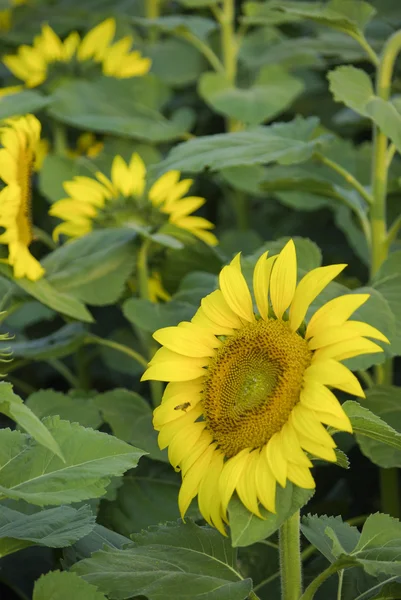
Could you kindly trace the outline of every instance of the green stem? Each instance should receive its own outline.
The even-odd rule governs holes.
[[[260,599],[254,591],[251,591],[248,596],[248,600],[260,600]]]
[[[218,19],[220,24],[221,38],[221,46],[225,78],[231,85],[235,85],[237,73],[237,65],[238,43],[235,30],[235,0],[223,0],[222,10],[217,13]],[[235,119],[228,118],[227,121],[227,131],[236,131],[241,128],[240,122]]]
[[[380,468],[380,481],[381,503],[381,510],[386,513],[394,517],[399,518],[401,513],[399,500],[400,494],[400,489],[398,473],[398,468],[387,468],[389,469]]]
[[[212,67],[216,72],[224,74],[225,70],[224,66],[218,57],[210,47],[197,37],[189,31],[186,31],[181,33],[176,33],[177,36],[187,41],[197,49],[206,59]]]
[[[335,171],[363,197],[369,205],[372,205],[374,201],[373,197],[352,174],[337,163],[321,154],[317,154],[316,157],[320,162]]]
[[[357,41],[366,52],[370,60],[375,67],[377,67],[379,63],[379,57],[370,45],[366,39],[366,38],[363,33],[359,33],[359,34],[352,35],[354,34],[348,34],[352,37]]]
[[[394,143],[391,143],[388,148],[386,162],[387,169],[389,169],[391,165],[392,161],[397,150],[397,149]]]
[[[401,213],[395,220],[388,231],[386,243],[387,251],[388,252],[391,246],[391,245],[396,239],[401,228]]]
[[[389,164],[388,159],[388,141],[386,136],[375,124],[374,131],[372,181],[372,187],[374,199],[370,214],[372,234],[372,247],[371,278],[375,275],[387,257],[389,248],[388,241],[386,207],[388,168]],[[390,99],[392,77],[396,59],[401,49],[401,30],[391,36],[387,41],[384,47],[377,71],[376,90],[376,95],[385,101]],[[395,470],[391,469],[385,470],[381,468],[380,475],[382,510],[393,516],[400,516],[400,500],[398,476]],[[383,383],[391,383],[392,375],[392,364],[390,360],[382,369],[374,371],[383,375]]]
[[[337,600],[341,600],[342,594],[343,579],[344,575],[344,570],[341,570],[338,574],[339,581],[338,584],[337,596]]]
[[[57,244],[53,241],[52,237],[46,232],[38,227],[34,226],[33,229],[33,235],[35,239],[40,241],[44,244],[51,250],[53,250],[57,248]]]
[[[67,382],[74,388],[78,389],[80,386],[78,378],[74,376],[74,375],[66,365],[61,361],[57,359],[48,359],[47,362],[51,367],[64,377]]]
[[[129,356],[145,368],[147,367],[148,361],[140,354],[131,348],[117,342],[110,340],[91,334],[84,338],[84,345],[92,344],[96,344],[105,346],[113,349],[117,351],[125,354]]]
[[[358,376],[362,379],[363,383],[365,384],[367,388],[370,388],[374,386],[374,382],[371,376],[368,372],[369,371],[358,370],[357,372]]]
[[[336,566],[335,564],[332,564],[315,578],[308,587],[299,600],[311,600],[314,598],[315,594],[321,585],[330,577],[337,572],[344,569],[344,565],[340,566]],[[350,564],[349,566],[355,566]]]
[[[67,130],[64,124],[54,121],[52,123],[53,136],[54,150],[57,156],[66,156],[68,149],[67,134]]]
[[[300,542],[300,514],[298,510],[297,512],[284,522],[279,531],[280,563],[281,584],[282,600],[299,600],[302,593],[302,580]]]

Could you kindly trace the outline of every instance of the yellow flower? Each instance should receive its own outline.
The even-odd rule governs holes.
[[[8,8],[0,11],[0,31],[6,32],[11,29],[12,21],[12,8]],[[11,0],[11,5],[13,7],[25,4],[27,0]]]
[[[14,277],[19,278],[26,277],[31,280],[36,280],[43,276],[44,270],[38,261],[30,254],[29,247],[33,238],[31,216],[31,176],[35,166],[37,151],[40,141],[41,124],[32,114],[28,116],[5,120],[5,126],[0,128],[0,141],[3,147],[0,151],[0,177],[7,185],[0,191],[0,226],[6,230],[0,236],[0,243],[7,244],[9,253],[7,261],[14,268]]]
[[[214,225],[204,218],[190,215],[205,203],[205,198],[192,196],[184,197],[194,181],[190,179],[180,180],[180,171],[172,171],[165,173],[147,191],[146,180],[146,166],[138,154],[134,152],[128,165],[120,155],[115,157],[112,164],[110,180],[101,172],[96,173],[96,180],[82,176],[76,176],[73,181],[64,183],[64,188],[70,197],[58,201],[49,209],[49,214],[64,220],[54,229],[53,236],[56,240],[62,234],[72,237],[79,237],[91,231],[95,221],[121,225],[132,220],[144,224],[150,224],[154,221],[160,223],[161,217],[178,227],[188,231],[209,245],[217,245],[217,238],[209,231]]]
[[[348,432],[353,431],[350,422],[330,387],[361,397],[364,393],[357,379],[340,361],[362,354],[382,351],[381,347],[364,337],[388,341],[376,328],[362,322],[348,320],[352,313],[369,298],[369,294],[349,294],[330,301],[316,311],[305,327],[304,319],[311,302],[343,269],[345,264],[317,268],[305,275],[297,286],[297,265],[295,247],[291,239],[278,256],[267,257],[267,251],[258,259],[253,274],[253,298],[241,270],[239,254],[220,272],[218,290],[205,297],[192,321],[158,330],[153,337],[164,346],[157,351],[142,379],[168,381],[161,405],[154,410],[154,428],[159,431],[159,447],[168,449],[169,460],[175,468],[182,471],[183,480],[179,495],[180,513],[184,516],[193,498],[197,495],[200,511],[206,520],[224,533],[229,501],[235,491],[248,510],[260,517],[260,504],[272,513],[276,511],[276,484],[285,487],[287,480],[305,489],[315,488],[315,483],[311,473],[312,463],[308,455],[335,462],[335,443],[323,424]]]
[[[86,156],[90,158],[96,158],[102,151],[104,147],[104,143],[97,140],[95,135],[90,132],[85,132],[78,137],[76,147],[75,149],[71,149],[67,151],[68,156],[72,158],[76,158],[82,156]]]
[[[143,58],[139,52],[130,50],[134,39],[128,36],[113,44],[111,43],[115,35],[116,23],[112,17],[102,22],[87,33],[82,40],[77,32],[72,32],[63,42],[49,25],[43,25],[41,34],[35,37],[32,46],[24,45],[19,47],[17,54],[5,56],[3,62],[16,77],[23,81],[28,88],[36,87],[47,80],[50,66],[57,63],[69,63],[75,61],[79,63],[90,61],[101,64],[103,75],[118,78],[126,78],[145,75],[151,67],[151,61],[147,58]]]

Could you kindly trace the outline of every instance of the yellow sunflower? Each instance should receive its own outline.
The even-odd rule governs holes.
[[[209,230],[213,228],[213,224],[204,218],[191,214],[205,203],[205,199],[197,196],[184,197],[194,181],[190,179],[180,180],[180,171],[170,171],[162,175],[148,190],[146,182],[146,166],[138,154],[134,153],[127,164],[121,156],[115,156],[112,164],[110,180],[101,172],[96,173],[96,180],[88,177],[76,176],[73,181],[64,183],[64,188],[70,197],[57,201],[50,209],[48,213],[65,221],[55,228],[53,235],[56,240],[62,234],[72,237],[79,237],[91,231],[96,222],[101,226],[122,226],[130,221],[143,225],[155,224],[156,227],[166,221],[189,232],[210,245],[217,245],[217,239]]]
[[[48,24],[43,25],[41,34],[35,37],[32,46],[24,45],[19,47],[17,54],[5,56],[2,61],[14,75],[25,83],[26,87],[31,88],[38,86],[47,80],[49,67],[54,64],[92,61],[101,65],[103,74],[110,77],[121,78],[127,78],[145,75],[151,67],[150,59],[142,57],[139,51],[131,51],[133,38],[128,36],[112,44],[116,28],[116,22],[112,17],[102,22],[87,33],[82,40],[77,32],[72,32],[63,42]]]
[[[29,250],[33,237],[31,215],[31,178],[35,165],[40,139],[41,125],[37,118],[32,115],[6,120],[4,126],[0,128],[0,142],[3,147],[0,151],[0,177],[6,185],[0,192],[0,225],[5,231],[0,236],[0,243],[8,245],[9,255],[7,261],[14,268],[14,277],[19,278],[26,277],[31,280],[37,280],[44,274],[44,270],[40,264],[32,255]]]
[[[168,381],[161,405],[154,410],[154,428],[159,431],[159,448],[168,448],[169,460],[177,470],[181,470],[183,479],[179,495],[180,513],[184,516],[193,498],[197,495],[200,511],[206,520],[224,533],[229,501],[235,491],[248,510],[260,517],[260,504],[273,513],[276,508],[276,484],[285,487],[287,480],[305,489],[315,488],[310,456],[334,462],[336,444],[323,424],[348,432],[352,431],[350,421],[330,388],[336,388],[363,398],[364,393],[357,379],[340,361],[365,353],[381,352],[382,348],[364,336],[388,342],[387,338],[375,328],[363,322],[348,320],[354,311],[369,299],[369,294],[350,294],[336,298],[318,309],[306,325],[304,320],[311,302],[347,266],[342,264],[317,268],[305,275],[297,286],[297,264],[295,246],[291,239],[277,256],[268,257],[267,252],[258,259],[253,274],[253,291],[257,309],[256,315],[252,296],[241,270],[240,255],[220,271],[219,289],[204,298],[192,321],[158,330],[153,336],[163,347],[157,351],[142,379]]]

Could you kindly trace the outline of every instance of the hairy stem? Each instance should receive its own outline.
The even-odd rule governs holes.
[[[302,593],[302,568],[300,546],[300,514],[298,510],[297,512],[284,522],[279,531],[280,561],[282,600],[299,600]]]

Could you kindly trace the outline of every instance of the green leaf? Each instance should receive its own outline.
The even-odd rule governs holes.
[[[14,116],[37,112],[51,103],[51,97],[47,97],[41,94],[40,92],[32,90],[25,90],[15,94],[5,96],[0,99],[0,120],[6,119]]]
[[[50,154],[46,156],[39,173],[39,188],[41,193],[52,202],[65,198],[67,195],[63,185],[64,182],[72,180],[74,176],[80,175],[89,176],[93,176],[93,164],[86,161],[84,162],[67,157]]]
[[[72,572],[68,572],[52,571],[40,577],[35,584],[33,594],[33,600],[70,600],[72,597],[75,600],[107,600],[103,594],[97,591],[96,587],[88,583]]]
[[[401,575],[401,525],[400,521],[385,514],[377,513],[369,516],[364,525],[357,545],[353,550],[352,554],[368,574],[376,576],[381,573],[396,575]]]
[[[21,341],[0,342],[0,352],[8,347],[12,352],[14,357],[28,358],[35,360],[42,360],[60,358],[74,353],[81,345],[86,333],[85,327],[79,323],[74,323],[65,325],[58,330],[44,337],[33,340],[29,339]],[[17,339],[21,339],[19,335]]]
[[[251,125],[255,125],[272,119],[288,109],[297,96],[303,91],[303,83],[282,67],[277,65],[270,65],[261,69],[256,80],[250,88],[237,88],[221,74],[208,72],[202,75],[199,81],[198,90],[203,99],[219,114],[240,120]]]
[[[72,126],[86,130],[155,142],[166,142],[180,137],[185,131],[178,121],[166,119],[159,111],[159,102],[155,102],[155,96],[160,94],[161,83],[150,76],[121,80],[106,77],[90,81],[79,80],[71,81],[59,86],[54,93],[52,104],[48,112],[52,118]],[[165,100],[167,100],[166,92],[162,90]]]
[[[103,422],[98,409],[93,402],[93,396],[86,395],[85,392],[78,390],[71,390],[68,395],[61,392],[50,389],[44,389],[36,391],[28,397],[25,404],[41,419],[51,416],[59,416],[61,419],[76,422],[85,427],[90,427],[96,430]]]
[[[157,527],[133,536],[135,547],[124,550],[105,550],[95,553],[92,557],[74,565],[73,570],[90,583],[95,585],[112,599],[127,599],[137,595],[145,595],[150,600],[177,600],[178,595],[181,600],[194,600],[206,597],[210,600],[244,600],[252,589],[250,579],[243,580],[236,570],[235,559],[235,552],[231,547],[229,541],[215,530],[208,527],[199,527],[190,521],[186,524],[172,524]]]
[[[268,8],[273,12],[283,13],[287,16],[294,18],[310,19],[319,24],[333,28],[353,36],[360,36],[368,23],[374,15],[376,11],[369,3],[359,0],[354,0],[350,3],[349,0],[331,0],[328,2],[301,2],[276,0],[269,3]]]
[[[332,93],[335,101],[344,103],[347,106],[363,116],[368,116],[366,108],[367,103],[374,97],[374,92],[372,83],[370,78],[366,72],[352,66],[348,65],[338,67],[328,73],[328,77],[330,84],[330,90]]]
[[[287,481],[286,488],[277,487],[276,514],[271,513],[262,507],[260,509],[263,519],[249,512],[242,503],[236,496],[230,501],[229,508],[229,518],[231,533],[232,544],[234,547],[251,545],[270,536],[279,529],[282,523],[308,502],[313,495],[314,491],[300,488]]]
[[[388,385],[379,385],[366,390],[366,398],[363,402],[364,407],[369,410],[378,418],[401,434],[401,388]],[[369,458],[373,463],[384,468],[401,467],[401,452],[388,445],[381,442],[376,439],[372,439],[363,435],[356,435],[356,438],[363,454]]]
[[[401,434],[399,433],[384,421],[368,409],[363,407],[358,403],[354,401],[346,401],[342,406],[350,420],[355,434],[358,440],[363,436],[382,443],[398,450],[401,450]]]
[[[96,396],[93,400],[94,405],[101,413],[104,421],[109,424],[115,436],[125,441],[144,449],[152,459],[168,462],[167,453],[160,450],[157,444],[157,434],[152,425],[152,411],[148,403],[138,394],[125,389],[116,389]]]
[[[289,123],[279,123],[264,127],[259,127],[240,132],[205,136],[179,144],[170,152],[168,156],[159,166],[161,172],[175,169],[183,171],[198,172],[208,167],[216,171],[229,167],[273,163],[287,164],[298,163],[308,160],[314,152],[327,138],[323,136],[312,137],[318,124],[317,118],[312,117],[305,119],[298,117]]]
[[[74,543],[91,532],[95,524],[95,518],[89,506],[83,506],[78,509],[66,506],[62,506],[44,510],[31,514],[25,514],[0,505],[0,558],[25,547],[32,545],[37,545],[54,548],[63,548]]]
[[[106,546],[112,548],[120,549],[126,546],[132,546],[131,540],[103,526],[96,524],[91,533],[81,539],[72,546],[65,549],[63,555],[65,565],[68,567],[72,566],[75,562],[91,556],[95,551],[103,549]]]
[[[327,529],[334,531],[342,547],[347,553],[351,553],[357,544],[360,536],[358,529],[342,521],[340,516],[333,517],[324,515],[323,516],[309,515],[302,517],[301,530],[310,543],[318,549],[332,564],[337,558],[333,553],[333,545],[332,541],[326,534]]]
[[[82,302],[70,295],[60,292],[53,287],[45,277],[41,279],[33,282],[25,278],[21,279],[14,279],[12,270],[8,265],[0,263],[0,272],[13,281],[16,285],[22,289],[29,295],[35,298],[45,305],[62,314],[73,318],[79,321],[93,323],[93,318]]]
[[[166,84],[173,87],[181,87],[196,83],[199,77],[206,67],[206,62],[202,54],[197,49],[184,39],[178,38],[166,38],[158,39],[149,49],[149,55],[152,60],[152,72],[162,81]]]
[[[0,493],[8,498],[21,499],[39,506],[66,504],[104,495],[112,477],[120,476],[127,470],[136,466],[139,458],[145,453],[110,435],[82,427],[77,424],[61,420],[57,417],[44,419],[44,423],[58,444],[65,459],[65,463],[49,450],[33,441],[28,435],[6,429],[0,430]]]
[[[201,40],[206,41],[208,37],[213,31],[217,29],[217,25],[214,20],[195,15],[169,15],[151,19],[146,19],[139,17],[133,18],[133,22],[145,27],[154,27],[164,32],[180,34],[189,32]],[[210,4],[214,3],[209,0],[205,0]]]
[[[217,4],[216,0],[179,0],[179,4],[180,4],[188,8],[199,8],[203,7],[210,6]]]
[[[96,231],[62,246],[47,256],[43,262],[48,280],[59,292],[68,294],[79,300],[92,305],[101,306],[115,303],[122,294],[126,280],[133,270],[135,253],[133,243],[136,233],[132,230],[127,228]]]
[[[24,402],[13,391],[13,387],[10,383],[0,382],[0,412],[12,419],[33,438],[40,444],[58,456],[63,462],[64,458],[59,445],[46,427]]]
[[[171,468],[165,467],[162,471],[158,469],[147,474],[131,476],[124,476],[122,485],[117,491],[117,498],[112,502],[103,502],[101,508],[101,520],[104,525],[126,536],[130,536],[134,532],[140,531],[148,527],[169,521],[174,521],[179,518],[178,495],[181,483],[181,476],[174,473]],[[198,516],[196,510],[189,510],[186,518]]]
[[[165,327],[177,325],[179,322],[190,320],[194,314],[194,307],[190,304],[173,300],[163,304],[158,304],[139,298],[131,298],[123,303],[123,312],[125,317],[135,326],[147,332],[152,333],[158,329]]]
[[[401,305],[399,300],[401,293],[401,251],[397,251],[390,254],[386,261],[382,265],[374,277],[372,283],[373,287],[380,292],[387,302],[395,318],[395,323],[390,336],[391,345],[390,350],[394,355],[401,355]]]
[[[322,254],[318,245],[308,238],[303,238],[295,236],[292,238],[296,249],[297,261],[297,265],[300,276],[316,268],[321,266],[322,260]],[[259,257],[267,250],[270,256],[278,254],[284,247],[290,238],[286,237],[283,237],[276,240],[266,242],[255,252],[251,255],[245,257],[244,261],[244,266],[251,267],[253,269]]]
[[[401,596],[401,584],[394,582],[385,584],[381,590],[373,597],[369,600],[398,600]]]

